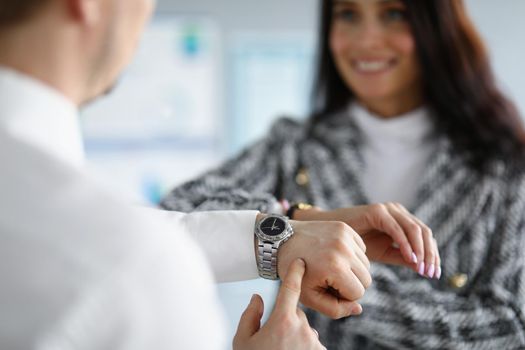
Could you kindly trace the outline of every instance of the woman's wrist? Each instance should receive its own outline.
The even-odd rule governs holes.
[[[286,214],[290,219],[304,221],[308,221],[317,220],[318,218],[317,214],[323,211],[319,208],[306,203],[296,203],[291,205]]]

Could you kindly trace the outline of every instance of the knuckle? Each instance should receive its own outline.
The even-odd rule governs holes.
[[[374,214],[381,215],[387,210],[386,205],[382,203],[375,203],[370,206],[370,212]]]
[[[333,232],[338,236],[336,237],[343,237],[346,235],[349,228],[349,226],[345,223],[341,221],[332,221],[331,224]]]
[[[363,252],[366,253],[367,249],[367,246],[362,238],[363,237],[357,236],[357,238],[356,239],[358,244]]]
[[[396,208],[401,210],[405,210],[405,208],[401,203],[397,202],[393,202],[392,205]]]
[[[371,278],[370,274],[367,274],[364,279],[365,279],[364,284],[365,285],[363,285],[365,289],[368,289],[372,283],[372,276]]]
[[[423,227],[423,229],[422,230],[424,235],[430,239],[430,238],[433,239],[433,233],[431,229],[427,227]]]
[[[358,288],[356,295],[357,295],[357,299],[361,299],[365,294],[365,287],[363,285],[359,285]]]
[[[338,273],[344,270],[345,270],[345,266],[343,262],[339,257],[335,255],[331,255],[327,260],[327,265],[330,271],[333,271],[334,273]]]
[[[354,238],[356,242],[362,243],[364,246],[364,241],[362,237],[356,232],[354,232],[353,238]]]
[[[386,207],[393,208],[397,208],[398,204],[399,203],[393,202],[387,202],[385,203]]]
[[[344,252],[349,249],[343,239],[337,239],[332,242],[331,247],[334,251],[339,252]]]
[[[371,264],[368,258],[369,257],[365,255],[364,258],[364,262],[365,266],[367,269],[369,271],[371,267]]]
[[[409,221],[407,224],[408,231],[409,230],[413,232],[421,233],[422,231],[421,227],[415,222],[413,221]]]

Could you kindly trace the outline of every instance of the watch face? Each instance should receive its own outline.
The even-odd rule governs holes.
[[[284,220],[280,218],[276,217],[268,217],[261,222],[260,226],[260,230],[265,234],[269,236],[276,236],[284,232],[286,227],[286,224]]]

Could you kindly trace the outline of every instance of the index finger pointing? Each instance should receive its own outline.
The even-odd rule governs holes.
[[[297,308],[301,292],[301,286],[306,267],[303,259],[296,259],[291,263],[286,275],[279,290],[276,301],[275,307],[275,311],[288,312],[290,311],[295,313]]]

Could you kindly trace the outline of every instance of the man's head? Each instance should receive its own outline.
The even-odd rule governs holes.
[[[43,81],[59,90],[78,104],[85,103],[110,89],[123,69],[131,59],[144,25],[153,9],[154,0],[0,0],[0,65],[5,65],[23,72]]]
[[[40,8],[48,1],[46,0],[22,0],[18,1],[0,0],[0,26],[5,27],[17,23],[21,22],[29,17]]]

